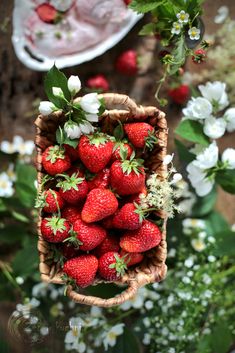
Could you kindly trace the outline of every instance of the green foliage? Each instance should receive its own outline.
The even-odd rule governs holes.
[[[235,194],[235,169],[231,170],[225,169],[227,170],[221,170],[216,173],[216,180],[219,185],[227,192],[233,194]]]
[[[179,39],[176,42],[175,48],[173,50],[171,54],[173,58],[171,65],[169,67],[169,74],[172,75],[176,74],[179,68],[184,64],[186,57],[186,52],[187,48],[185,43],[185,39],[183,35],[181,35]]]
[[[122,335],[118,337],[116,345],[110,350],[109,349],[108,353],[131,353],[129,352],[141,353],[141,347],[137,337],[135,336],[131,330],[126,327],[125,326],[123,335]]]
[[[234,256],[235,254],[235,232],[233,232],[230,230],[224,230],[220,232],[215,234],[216,240],[217,238],[215,253],[220,256],[226,256],[224,255],[230,256]]]
[[[156,8],[165,4],[169,1],[165,0],[148,0],[146,3],[146,0],[132,0],[130,7],[132,9],[138,13],[146,13],[156,9]]]
[[[189,163],[195,158],[195,155],[189,151],[189,147],[188,149],[180,140],[175,139],[175,146],[176,146],[179,158],[182,162]]]
[[[193,205],[192,216],[195,217],[199,217],[197,218],[203,217],[209,213],[214,209],[217,197],[217,192],[215,187],[214,187],[211,192],[204,197],[198,197],[196,202],[194,206]]]
[[[204,146],[208,146],[210,141],[208,137],[203,133],[203,128],[201,124],[199,122],[187,119],[180,122],[180,123],[174,132],[183,138],[189,141],[200,144]]]
[[[37,270],[38,266],[38,258],[37,243],[36,245],[37,240],[35,236],[30,238],[26,238],[22,248],[16,254],[12,263],[12,267],[16,274],[23,276],[28,276],[32,274]]]
[[[139,34],[144,36],[145,35],[149,35],[154,34],[156,26],[154,23],[149,23],[145,25],[144,25],[140,32],[139,33]]]
[[[30,165],[26,165],[19,162],[16,166],[16,170],[17,180],[15,184],[16,194],[23,206],[28,207],[33,207],[34,205],[35,200],[36,196],[36,189],[34,185],[34,181],[36,180],[36,172],[35,168]]]
[[[69,139],[67,135],[66,134],[65,130],[63,130],[60,126],[56,131],[56,140],[59,145],[66,144],[73,147],[74,148],[76,148],[78,144],[78,139]]]

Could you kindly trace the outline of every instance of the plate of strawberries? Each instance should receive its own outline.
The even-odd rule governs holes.
[[[56,283],[66,283],[78,290],[103,281],[122,283],[125,278],[141,271],[151,274],[150,270],[144,271],[150,265],[155,253],[160,252],[164,241],[165,219],[155,201],[158,192],[153,181],[157,176],[163,177],[164,167],[161,160],[165,152],[162,131],[156,124],[158,120],[163,122],[164,115],[155,107],[139,107],[125,95],[106,94],[96,95],[96,100],[91,104],[98,112],[93,114],[93,123],[89,123],[89,131],[83,134],[85,121],[80,118],[91,113],[83,110],[85,96],[72,101],[76,107],[73,112],[55,111],[47,116],[40,115],[36,121],[37,131],[36,139],[38,179],[39,185],[37,205],[40,209],[39,228],[39,250],[42,254],[42,265],[46,270],[42,272],[42,279]],[[110,104],[123,103],[134,109],[136,116],[125,110],[107,110],[106,106]],[[47,255],[53,251],[57,253],[53,266],[48,270]],[[79,119],[76,119],[76,110],[79,106],[80,112]],[[53,104],[60,104],[57,96]],[[73,121],[68,121],[67,115],[72,116]]]

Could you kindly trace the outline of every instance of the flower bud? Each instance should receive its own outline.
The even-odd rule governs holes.
[[[81,87],[81,82],[78,76],[75,76],[73,75],[69,77],[68,82],[68,88],[70,92],[71,92],[73,96],[74,95],[78,92],[80,91]]]
[[[39,105],[39,112],[43,115],[47,115],[51,114],[55,109],[56,111],[56,108],[53,103],[52,103],[49,101],[41,101]]]
[[[66,133],[67,136],[71,139],[75,139],[80,137],[81,135],[81,130],[78,124],[77,124],[72,121],[67,121],[64,125],[64,129]]]
[[[235,149],[231,148],[226,148],[228,149],[225,149],[222,155],[222,161],[225,163],[227,163],[227,168],[230,169],[235,169]]]
[[[64,95],[62,89],[59,87],[52,87],[52,92],[54,96],[59,97],[63,97]]]

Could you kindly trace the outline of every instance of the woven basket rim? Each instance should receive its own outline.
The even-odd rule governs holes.
[[[67,287],[67,295],[73,300],[80,303],[91,305],[95,305],[103,307],[108,307],[120,304],[134,296],[139,288],[149,283],[157,282],[161,280],[165,277],[167,269],[165,262],[167,250],[166,237],[166,227],[167,217],[165,213],[160,213],[163,220],[163,229],[161,242],[159,246],[150,251],[151,259],[151,264],[147,267],[138,267],[133,270],[128,270],[120,281],[112,282],[119,285],[127,284],[128,288],[124,292],[113,298],[105,299],[97,297],[85,295],[77,292],[70,286]],[[139,106],[131,99],[125,95],[113,93],[108,93],[104,94],[100,94],[98,98],[103,98],[106,106],[122,105],[128,110],[117,109],[105,110],[99,119],[104,119],[109,118],[113,120],[122,119],[128,120],[130,117],[137,120],[147,116],[155,121],[156,129],[156,135],[158,139],[158,145],[159,153],[153,157],[157,159],[157,165],[155,170],[161,179],[165,179],[167,172],[167,166],[163,164],[163,160],[167,152],[167,138],[168,132],[167,123],[165,117],[165,113],[155,107],[149,106],[145,107]],[[66,283],[60,277],[63,272],[59,272],[55,265],[48,265],[47,261],[50,250],[50,244],[42,238],[40,229],[41,215],[39,211],[39,217],[37,226],[39,238],[38,239],[38,248],[40,261],[39,268],[42,281],[50,283],[62,284]],[[57,111],[48,116],[39,115],[35,121],[36,129],[36,133],[35,142],[37,154],[36,159],[38,186],[39,191],[41,190],[42,170],[41,157],[43,149],[41,146],[47,144],[47,138],[43,136],[42,131],[50,132],[47,123],[54,120],[59,121],[63,115],[62,111]],[[106,281],[98,281],[101,283]],[[77,101],[81,100],[78,97]]]

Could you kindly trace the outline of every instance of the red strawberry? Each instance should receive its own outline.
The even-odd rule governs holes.
[[[125,4],[128,6],[132,1],[133,0],[124,0]]]
[[[119,239],[116,237],[111,235],[107,235],[107,236],[102,242],[99,246],[96,247],[94,251],[96,256],[99,258],[100,257],[104,254],[111,251],[118,252],[119,250]]]
[[[112,187],[118,194],[123,196],[126,195],[135,194],[141,191],[145,185],[145,174],[144,169],[141,165],[143,161],[134,159],[134,155],[133,154],[130,160],[116,161],[113,163],[110,169],[111,173],[110,176],[110,183]]]
[[[190,89],[188,85],[181,85],[175,88],[170,89],[168,92],[169,97],[176,103],[179,104],[185,104],[187,101],[189,97],[190,91]]]
[[[121,152],[125,154],[126,158],[124,159],[129,159],[131,156],[133,152],[133,150],[131,146],[127,143],[121,142],[116,142],[113,151],[111,161],[114,162],[116,160],[120,160],[122,159],[121,154]]]
[[[101,223],[102,223],[102,226],[106,229],[112,229],[113,227],[113,218],[116,213],[113,214],[103,219]]]
[[[116,64],[116,70],[121,73],[125,75],[132,76],[137,74],[138,69],[137,58],[137,54],[135,50],[126,50],[128,51],[124,51],[117,59]]]
[[[109,89],[109,83],[105,77],[104,75],[100,74],[98,75],[97,75],[88,79],[86,83],[86,86],[92,89],[98,90],[102,92],[108,91]]]
[[[154,129],[150,124],[142,122],[138,123],[129,123],[124,125],[124,130],[128,136],[128,138],[133,145],[137,148],[143,148],[147,147],[150,150],[152,150],[154,146],[157,142],[157,138],[156,138]]]
[[[62,244],[61,249],[63,255],[66,259],[70,259],[78,256],[79,254],[78,248],[77,250],[71,243],[69,243],[67,242]]]
[[[63,218],[59,218],[58,216],[51,216],[53,217],[43,218],[41,222],[41,231],[43,238],[49,242],[55,243],[62,242],[69,236],[70,225],[68,221],[67,220]]]
[[[114,194],[109,190],[107,189],[98,188],[91,190],[88,195],[84,206],[82,210],[81,217],[84,222],[90,223],[94,222],[99,221],[115,213],[118,207],[118,201]]]
[[[70,168],[67,172],[68,175],[71,176],[74,174],[76,174],[76,177],[82,177],[80,178],[84,177],[84,172],[79,168],[74,166]]]
[[[107,234],[105,229],[100,226],[96,224],[87,224],[80,219],[81,220],[78,220],[74,223],[73,228],[72,237],[68,238],[69,242],[70,240],[75,245],[80,248],[79,249],[84,251],[88,251],[92,250],[102,242],[105,238]]]
[[[122,276],[123,276],[127,267],[124,260],[120,257],[120,255],[116,252],[111,251],[104,254],[99,258],[99,264],[98,268],[100,276],[107,280],[113,281],[117,280]]]
[[[70,223],[74,223],[76,220],[81,219],[81,211],[78,207],[72,206],[66,206],[62,211],[62,217],[69,221]]]
[[[40,19],[44,22],[49,23],[53,23],[55,20],[57,16],[57,12],[55,8],[51,5],[48,3],[44,3],[40,5],[36,8],[36,11]]]
[[[108,136],[104,134],[100,133],[99,134],[89,135],[85,136],[84,134],[81,138],[78,147],[79,155],[81,160],[88,169],[93,173],[97,173],[103,169],[107,165],[111,158],[114,144],[110,141]]]
[[[42,194],[38,195],[35,207],[40,208],[42,208],[43,211],[49,213],[54,213],[58,212],[58,208],[61,209],[62,209],[64,205],[64,201],[62,197],[60,196],[59,192],[51,189],[47,189],[49,190],[45,190]]]
[[[91,190],[95,188],[107,188],[109,184],[110,169],[106,168],[101,171],[97,173],[97,174],[92,180],[88,181],[89,190]]]
[[[66,200],[68,203],[75,204],[84,199],[85,199],[88,192],[88,185],[85,179],[83,178],[79,178],[75,172],[72,176],[64,175],[66,174],[60,175],[65,179],[58,182],[56,186],[60,188],[59,190],[60,194],[64,200]]]
[[[124,250],[128,252],[143,252],[148,250],[160,244],[161,238],[161,233],[158,227],[158,226],[151,222],[150,221],[144,220],[142,224],[141,228],[140,228],[136,230],[126,232],[120,239],[120,247]]]
[[[123,258],[126,263],[127,267],[129,267],[135,265],[143,261],[144,255],[141,253],[130,253],[126,252],[123,250],[121,250],[120,255]]]
[[[201,48],[202,49],[199,49],[195,51],[193,56],[192,57],[192,61],[197,64],[199,64],[205,61],[206,57],[206,52],[205,50]]]
[[[139,204],[141,200],[141,197],[142,195],[145,196],[147,195],[147,189],[145,185],[142,190],[137,194],[131,195],[128,197],[128,202],[136,203]]]
[[[55,175],[61,173],[62,173],[70,168],[71,164],[70,157],[66,154],[64,149],[57,145],[53,146],[50,146],[43,152],[42,157],[42,163],[43,167],[47,173],[51,175]]]
[[[63,272],[67,274],[70,278],[73,278],[76,282],[77,285],[83,288],[88,286],[92,284],[95,278],[96,273],[98,268],[98,262],[97,258],[93,255],[89,254],[86,254],[69,260],[65,262],[63,269]]]
[[[64,147],[66,152],[70,158],[71,161],[75,161],[79,158],[77,149],[69,145],[65,144],[62,146]]]
[[[113,224],[114,228],[123,229],[133,230],[137,229],[141,227],[142,221],[141,211],[132,203],[126,203],[121,209],[117,211],[113,219]]]

